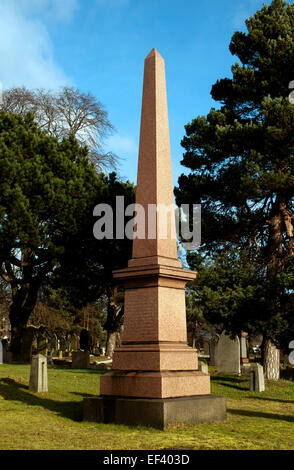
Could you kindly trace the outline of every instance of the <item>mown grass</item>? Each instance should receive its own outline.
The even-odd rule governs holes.
[[[49,366],[48,372],[49,384],[49,393],[38,394],[28,391],[30,366],[26,365],[5,365],[0,365],[0,450],[31,449],[94,449],[98,450],[133,449],[169,449],[175,447],[218,450],[223,449],[264,449],[294,449],[294,381],[282,380],[278,382],[266,382],[266,392],[258,393],[249,392],[248,388],[249,378],[245,376],[240,377],[216,375],[212,368],[212,394],[227,396],[227,418],[226,422],[195,425],[173,425],[164,431],[143,427],[132,427],[119,425],[82,422],[82,401],[85,396],[97,395],[99,388],[99,379],[103,371],[95,370],[74,370]]]

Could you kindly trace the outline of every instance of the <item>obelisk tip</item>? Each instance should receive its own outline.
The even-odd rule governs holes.
[[[159,53],[156,48],[153,48],[147,56],[145,60],[150,58],[153,57],[158,56],[162,58],[162,57]]]

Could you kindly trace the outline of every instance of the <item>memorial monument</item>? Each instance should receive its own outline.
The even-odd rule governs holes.
[[[174,213],[168,219],[166,237],[161,238],[159,231],[159,214],[156,215],[156,229],[152,237],[148,236],[148,209],[151,205],[173,206],[173,194],[167,104],[164,60],[154,48],[145,59],[138,169],[136,200],[145,210],[145,237],[134,238],[132,256],[126,268],[114,271],[113,275],[118,284],[123,284],[125,289],[124,328],[121,347],[114,350],[112,371],[100,377],[100,397],[88,398],[84,399],[84,420],[133,425],[149,425],[163,429],[170,423],[181,422],[194,423],[223,420],[226,416],[225,398],[210,395],[210,376],[198,370],[196,350],[187,345],[185,298],[185,284],[196,277],[196,273],[188,270],[184,270],[177,256],[177,248]]]

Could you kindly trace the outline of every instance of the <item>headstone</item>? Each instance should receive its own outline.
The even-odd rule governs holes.
[[[241,333],[240,342],[240,354],[241,364],[245,365],[248,364],[249,364],[248,349],[247,340],[248,333],[247,332],[243,332]]]
[[[209,373],[208,370],[208,365],[205,360],[201,360],[199,361],[198,362],[198,369],[203,373],[207,374]]]
[[[256,364],[251,368],[250,373],[250,391],[261,392],[265,391],[265,386],[263,368],[260,364]]]
[[[48,392],[48,384],[47,361],[47,357],[40,354],[32,357],[30,376],[29,389],[34,392],[41,393]]]
[[[231,339],[231,337],[224,332],[223,332],[220,337],[217,347],[216,363],[217,369],[219,373],[240,374],[240,342],[238,337],[236,335],[235,339]]]
[[[3,364],[3,354],[4,356],[3,348],[4,350],[1,339],[0,342],[0,364]]]
[[[72,353],[72,368],[79,369],[85,369],[89,368],[90,364],[90,356],[89,351],[75,351],[73,352]]]

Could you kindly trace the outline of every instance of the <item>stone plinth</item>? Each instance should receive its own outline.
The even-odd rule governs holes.
[[[163,398],[210,394],[210,376],[197,370],[197,355],[195,350],[187,346],[187,336],[185,312],[185,285],[187,281],[195,278],[195,272],[183,270],[177,260],[172,267],[166,264],[155,264],[139,265],[131,260],[127,269],[113,271],[114,278],[123,282],[125,289],[125,321],[121,347],[115,350],[113,357],[113,371],[102,376],[100,380],[100,391],[101,395],[150,398]]]
[[[226,401],[224,397],[209,395],[200,395],[188,397],[157,399],[102,397],[93,397],[84,399],[84,420],[89,421],[130,425],[150,426],[164,430],[170,424],[182,423],[193,424],[222,421],[226,419]]]
[[[29,389],[34,392],[41,393],[48,392],[48,385],[47,362],[47,358],[40,354],[32,357],[30,376]]]
[[[150,398],[163,398],[210,394],[210,376],[197,370],[185,371],[161,371],[157,372],[153,371],[148,372],[142,371],[121,371],[115,370],[103,375],[100,380],[101,385],[100,390],[101,395]]]

